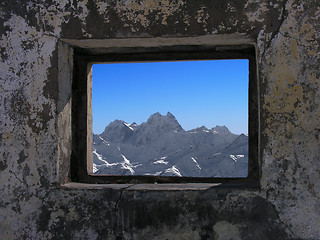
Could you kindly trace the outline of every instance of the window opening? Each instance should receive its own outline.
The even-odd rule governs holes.
[[[247,177],[248,171],[248,96],[249,68],[248,59],[164,62],[93,64],[92,69],[93,153],[93,173],[100,175],[142,175],[188,177]]]

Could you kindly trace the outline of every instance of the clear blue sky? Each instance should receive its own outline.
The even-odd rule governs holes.
[[[165,115],[168,111],[173,114],[184,129],[189,130],[196,127],[204,126],[211,128],[217,125],[226,125],[232,133],[248,133],[248,81],[249,77],[248,60],[221,60],[199,61],[167,62],[139,63],[93,64],[93,97],[92,102],[93,106],[93,133],[101,133],[108,124],[116,119],[123,120],[129,123],[135,122],[139,124],[146,121],[151,114],[158,112]]]

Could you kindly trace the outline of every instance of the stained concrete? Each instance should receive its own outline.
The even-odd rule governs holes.
[[[320,239],[320,173],[320,139],[320,80],[320,50],[320,2],[308,0],[265,1],[243,0],[222,0],[202,1],[188,0],[162,1],[140,0],[100,1],[91,0],[57,1],[13,1],[1,1],[0,14],[0,54],[1,58],[0,111],[0,239]],[[200,39],[199,45],[206,44],[203,39],[216,44],[249,42],[257,46],[258,77],[260,89],[261,141],[260,157],[261,189],[212,187],[205,190],[177,190],[171,191],[134,188],[82,188],[61,186],[71,167],[64,160],[70,156],[70,132],[72,61],[72,47],[82,45],[90,48],[97,44],[102,47],[127,41],[128,47],[152,43],[157,46],[190,40]]]

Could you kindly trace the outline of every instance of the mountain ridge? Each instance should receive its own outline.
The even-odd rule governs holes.
[[[93,161],[96,174],[127,175],[152,175],[206,177],[225,176],[236,176],[241,177],[247,174],[248,137],[244,135],[244,137],[240,144],[232,143],[241,136],[230,132],[226,126],[217,126],[209,129],[204,126],[186,131],[181,126],[173,114],[169,112],[164,116],[157,112],[151,115],[146,122],[144,122],[139,125],[134,122],[129,124],[122,120],[116,120],[110,123],[101,134],[93,134]],[[242,156],[239,161],[234,162],[235,156]],[[201,165],[206,167],[202,169]],[[224,155],[224,159],[220,158]],[[216,166],[220,166],[217,170]]]

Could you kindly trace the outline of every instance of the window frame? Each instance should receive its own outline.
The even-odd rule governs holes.
[[[72,151],[70,163],[70,179],[74,182],[96,184],[124,184],[128,183],[132,184],[145,183],[252,183],[256,184],[259,183],[260,174],[259,169],[259,141],[260,131],[259,108],[259,92],[257,75],[256,56],[255,46],[250,44],[240,44],[238,45],[226,45],[204,46],[185,45],[161,47],[141,47],[104,49],[84,48],[74,48],[73,54],[72,107],[71,115],[72,129]],[[225,59],[249,59],[249,65],[248,110],[248,130],[249,140],[248,177],[242,177],[233,178],[225,177],[221,178],[207,177],[185,177],[163,176],[151,176],[119,175],[113,176],[93,174],[92,149],[92,64],[98,63],[154,62],[165,61],[200,60],[222,60]]]

